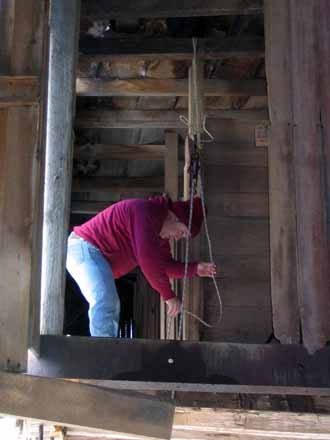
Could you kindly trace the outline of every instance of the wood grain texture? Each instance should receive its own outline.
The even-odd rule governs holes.
[[[159,438],[170,438],[173,420],[174,408],[172,404],[155,398],[124,392],[107,390],[88,385],[56,379],[51,379],[0,372],[0,413],[26,418],[34,418],[59,424],[82,426],[98,429],[142,435]],[[46,406],[44,399],[46,395],[51,396],[51,401]],[[76,407],[80,407],[79,412]]]
[[[144,110],[119,110],[115,111],[109,110],[103,110],[99,111],[79,111],[76,118],[76,128],[156,128],[172,129],[174,128],[183,129],[186,127],[180,119],[180,115],[188,116],[186,111],[179,112],[175,111]],[[252,121],[260,120],[268,119],[268,113],[264,111],[232,110],[208,110],[207,113],[209,119],[242,120]],[[252,142],[254,136],[252,136]]]
[[[179,96],[188,96],[188,81],[181,79],[116,79],[110,80],[86,78],[77,78],[76,87],[76,92],[78,96],[162,96],[166,97]],[[210,79],[205,81],[204,90],[204,96],[267,96],[266,85],[264,80],[254,79],[237,81],[233,80],[229,81],[223,80]]]
[[[95,66],[100,65],[108,64],[116,60],[122,60],[128,57],[132,62],[132,57],[147,60],[153,60],[158,58],[178,61],[183,60],[191,60],[193,57],[193,50],[190,38],[155,37],[151,38],[140,36],[135,34],[133,38],[129,36],[117,38],[114,35],[108,38],[98,39],[91,37],[82,37],[80,40],[80,53],[78,71],[78,76],[83,77],[90,77],[95,75]],[[264,57],[264,41],[261,37],[253,38],[247,38],[227,37],[222,39],[214,38],[198,38],[199,57],[203,59],[214,60],[221,58],[248,57]]]
[[[207,189],[207,193],[212,197],[219,192],[224,193],[238,193],[242,192],[247,193],[267,193],[268,189],[268,173],[266,167],[258,167],[232,166],[219,166],[211,164],[205,168],[206,175],[205,178],[205,184]]]
[[[26,368],[27,352],[29,345],[29,327],[30,293],[32,254],[32,227],[34,219],[34,202],[36,195],[33,190],[34,181],[31,172],[36,165],[38,109],[34,107],[21,108],[17,107],[8,110],[0,110],[0,134],[1,138],[0,147],[1,180],[0,215],[1,220],[0,239],[0,290],[2,294],[2,305],[0,312],[1,341],[0,346],[0,368],[22,371]]]
[[[292,78],[291,63],[292,50],[291,45],[291,30],[289,1],[281,0],[275,3],[270,0],[266,0],[265,4],[266,44],[266,60],[271,126],[270,135],[269,158],[269,190],[270,212],[270,237],[273,323],[275,336],[283,343],[300,343],[300,321],[298,305],[297,279],[296,232],[296,205],[295,196],[293,131],[294,127],[292,104],[292,82],[297,80]]]
[[[293,107],[295,122],[294,141],[296,191],[298,274],[298,292],[303,340],[306,347],[311,351],[317,350],[326,344],[330,337],[329,257],[325,212],[325,191],[323,179],[323,166],[321,157],[322,145],[322,135],[320,129],[320,98],[318,60],[316,48],[318,44],[317,31],[322,12],[317,8],[318,4],[313,2],[292,0],[290,3],[291,11],[292,39],[293,99]],[[329,38],[329,28],[326,33],[322,38]],[[306,90],[302,96],[302,89]]]
[[[200,0],[194,1],[193,5],[188,1],[183,1],[179,4],[174,0],[169,0],[165,3],[159,0],[147,1],[149,0],[140,0],[138,7],[134,0],[128,0],[124,4],[118,0],[113,0],[109,1],[103,0],[97,0],[92,3],[86,0],[82,1],[82,16],[85,18],[103,18],[107,15],[113,19],[117,18],[140,17],[181,17],[204,16],[260,14],[263,10],[263,5],[261,0],[223,0],[219,1],[215,0],[210,0],[207,2]]]
[[[37,77],[33,76],[0,76],[0,108],[12,106],[17,106],[37,104],[40,92],[39,87],[39,82]]]
[[[163,160],[166,149],[164,145],[142,145],[138,144],[134,145],[119,145],[93,144],[85,144],[87,145],[76,146],[74,150],[74,158],[80,160],[94,159],[99,160],[105,159],[106,160]]]

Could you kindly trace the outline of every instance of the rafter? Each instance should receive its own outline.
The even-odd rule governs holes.
[[[184,96],[188,96],[188,81],[181,79],[116,79],[112,80],[87,78],[77,78],[76,87],[77,96],[162,96],[167,97]],[[250,80],[214,80],[205,80],[204,85],[204,95],[213,97],[220,96],[267,96],[266,82],[260,79]]]
[[[263,0],[196,0],[193,2],[185,0],[178,1],[174,0],[139,0],[138,4],[135,0],[127,0],[124,2],[121,0],[96,0],[92,2],[85,0],[82,3],[82,17],[95,19],[104,18],[114,19],[131,17],[135,18],[140,17],[181,17],[204,16],[235,15],[246,15],[261,14],[263,11]]]
[[[76,120],[76,128],[165,128],[185,128],[184,124],[180,119],[180,115],[188,116],[186,111],[172,111],[150,110],[141,111],[131,110],[120,110],[116,111],[108,110],[98,110],[96,111],[84,111],[78,112]],[[206,112],[209,119],[230,119],[258,121],[268,121],[268,110],[207,110]]]

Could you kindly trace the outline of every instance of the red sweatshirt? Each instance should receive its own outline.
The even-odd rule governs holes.
[[[163,196],[147,200],[141,199],[130,199],[119,202],[106,209],[82,225],[74,228],[75,233],[99,249],[111,265],[114,278],[119,278],[139,266],[153,289],[159,292],[163,299],[167,300],[175,296],[168,278],[184,278],[184,264],[173,260],[170,249],[169,241],[160,238],[159,234],[169,209],[167,200]],[[197,263],[190,263],[188,269],[189,279],[197,274]]]

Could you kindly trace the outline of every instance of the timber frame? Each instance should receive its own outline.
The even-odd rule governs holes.
[[[326,346],[330,339],[329,250],[329,192],[330,128],[329,65],[322,65],[317,73],[315,47],[320,61],[330,57],[329,35],[330,5],[323,0],[277,0],[254,1],[224,0],[217,1],[196,1],[199,6],[193,11],[185,3],[180,9],[175,1],[166,1],[166,8],[155,2],[160,9],[156,16],[170,16],[266,13],[266,58],[270,107],[270,154],[271,260],[273,319],[275,336],[282,344],[255,345],[199,342],[66,337],[61,335],[63,314],[63,279],[72,159],[72,138],[74,83],[70,97],[71,112],[63,123],[66,131],[65,147],[52,171],[57,188],[63,195],[57,215],[62,221],[57,232],[53,232],[53,246],[58,277],[48,279],[49,303],[55,318],[53,323],[45,316],[43,336],[39,334],[41,247],[40,225],[43,200],[43,176],[45,172],[44,131],[47,94],[41,69],[46,70],[45,48],[38,47],[39,61],[31,64],[29,54],[35,56],[35,49],[17,43],[10,66],[0,78],[0,144],[5,146],[0,152],[0,180],[1,244],[0,287],[5,306],[0,308],[0,370],[13,373],[29,373],[36,393],[42,389],[35,376],[53,379],[76,379],[104,387],[143,391],[148,390],[185,392],[306,396],[330,396],[330,349]],[[106,113],[84,112],[79,115],[77,127],[139,127],[143,120],[144,126],[168,129],[166,146],[156,144],[153,149],[133,146],[112,150],[111,157],[126,157],[132,149],[145,158],[171,160],[170,144],[177,158],[177,138],[173,130],[182,127],[176,112],[136,111],[126,110]],[[146,95],[187,96],[186,81],[178,80],[162,84],[158,81],[137,80],[129,84],[132,96],[144,90]],[[207,93],[267,95],[266,83],[260,80],[247,82],[209,82]],[[97,82],[78,79],[75,89],[79,95],[114,96],[128,85],[123,82]],[[35,0],[15,1],[23,7],[26,3],[31,17],[38,15],[40,22],[25,30],[34,42],[39,32],[48,37],[48,9]],[[269,122],[265,111],[232,111],[214,111],[214,118],[235,118]],[[157,178],[140,181],[119,178],[110,185],[161,188],[164,182]],[[74,191],[85,191],[89,184],[105,188],[108,182],[96,178],[73,180]],[[102,16],[108,2],[96,0],[90,8],[86,1],[82,12],[90,17]],[[15,383],[14,375],[0,372],[0,389],[20,387],[21,375]],[[124,10],[122,1],[112,0],[115,16],[137,13],[132,0]],[[169,403],[159,406],[158,417],[166,411],[167,422],[174,414]],[[156,6],[148,9],[148,1],[143,1],[143,16],[153,16]],[[179,183],[170,176],[168,191],[175,194]],[[57,420],[47,413],[46,420],[77,424],[76,418]],[[260,52],[260,41],[239,50]],[[191,58],[184,41],[177,56]],[[86,384],[71,384],[80,393],[91,391]],[[75,26],[79,16],[79,0],[73,0]],[[20,155],[24,141],[26,146],[22,161],[17,163],[12,154]],[[71,80],[75,73],[74,52],[72,48],[70,70]],[[12,12],[19,28],[24,19],[17,11]],[[19,406],[19,415],[40,418]],[[209,48],[210,57],[228,47]],[[6,412],[6,405],[0,396],[0,412]],[[140,430],[140,434],[156,436],[155,431]],[[75,47],[76,29],[71,35],[71,48]],[[60,223],[49,214],[49,226]],[[299,91],[308,86],[307,100]],[[14,176],[19,183],[15,189],[10,183]],[[98,390],[103,399],[109,399],[107,392]],[[13,404],[8,411],[14,415],[18,408]],[[104,155],[104,145],[98,144],[97,150]],[[64,101],[57,109],[57,117],[63,110]],[[302,38],[306,31],[311,38],[310,42]],[[149,408],[150,401],[143,401],[144,408]],[[152,53],[156,47],[149,47],[145,52]],[[160,437],[169,436],[169,432],[162,431]],[[82,149],[75,153],[83,157]],[[17,133],[17,124],[23,133]],[[95,428],[101,426],[93,420]]]

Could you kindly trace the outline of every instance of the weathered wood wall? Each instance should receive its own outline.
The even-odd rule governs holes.
[[[268,190],[267,147],[255,147],[254,133],[255,123],[235,121],[212,121],[208,124],[216,142],[204,146],[205,189],[208,209],[208,222],[215,259],[218,269],[218,277],[223,303],[223,318],[220,324],[210,329],[202,327],[202,340],[265,343],[272,334],[271,307],[270,300]],[[219,312],[218,300],[212,281],[204,281],[204,318],[211,323],[216,322]],[[203,257],[208,259],[208,251],[204,239]]]
[[[330,12],[328,3],[324,0],[280,1],[276,5],[270,0],[265,2],[266,26],[266,54],[271,115],[270,173],[272,258],[272,295],[274,310],[274,323],[275,333],[282,342],[302,342],[312,353],[324,346],[330,338],[329,245],[329,136],[329,107],[326,83],[329,72],[329,26]]]
[[[35,327],[30,326],[33,317],[36,324],[39,308],[39,300],[38,296],[40,279],[39,263],[41,248],[40,219],[41,168],[43,154],[41,146],[42,134],[43,108],[42,102],[38,98],[42,92],[38,80],[38,90],[31,102],[26,103],[16,102],[15,92],[0,110],[0,277],[0,292],[2,301],[0,311],[0,368],[20,371],[26,369],[27,351],[32,342],[37,343]],[[24,76],[40,77],[41,73],[47,8],[47,3],[34,0],[1,1],[0,8],[1,23],[0,28],[1,41],[5,43],[1,45],[0,68],[0,75],[11,77]]]

